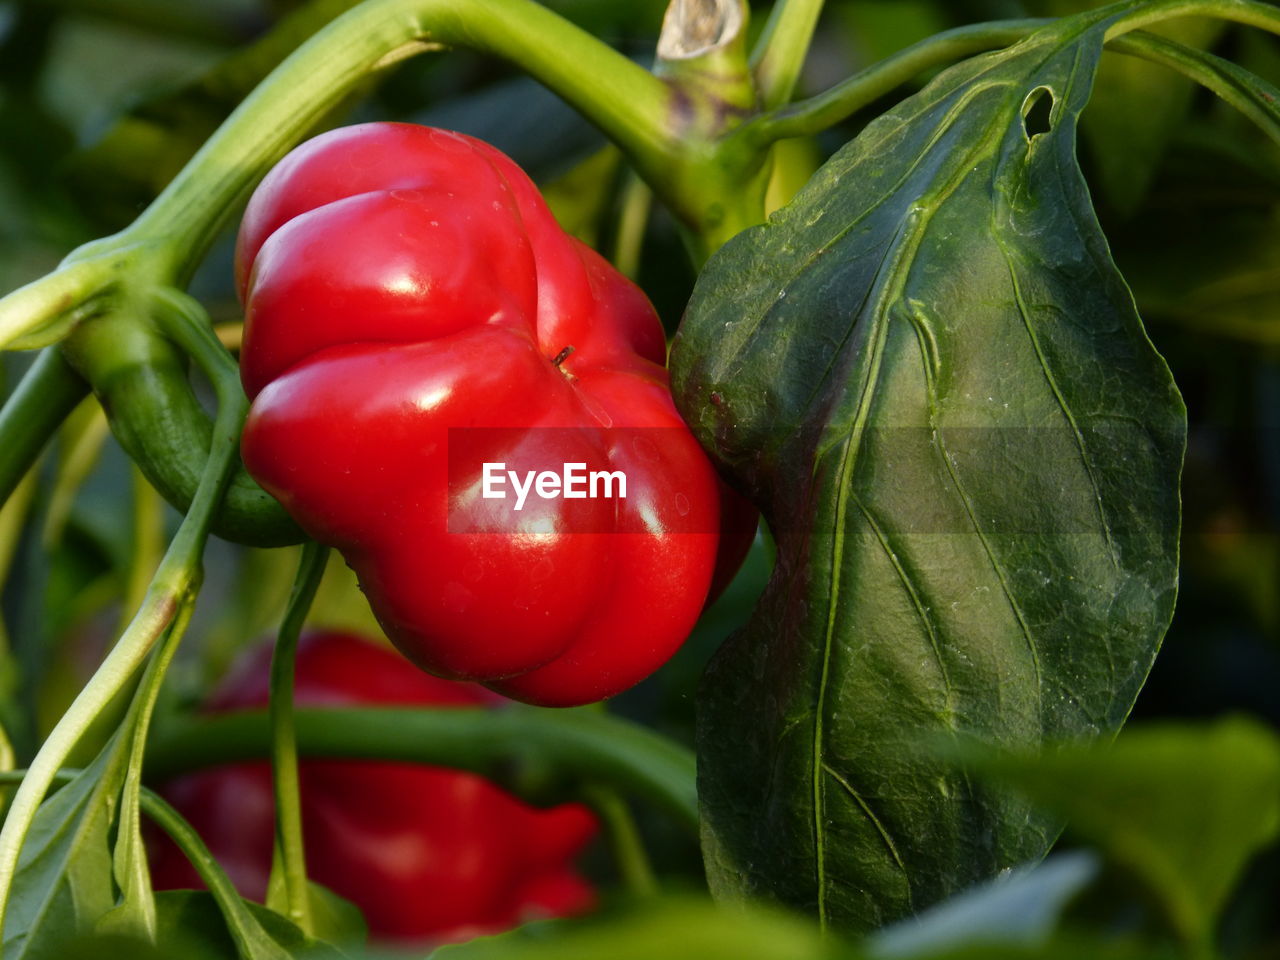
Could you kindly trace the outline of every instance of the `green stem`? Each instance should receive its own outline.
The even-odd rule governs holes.
[[[1154,0],[1136,6],[1134,10],[1119,17],[1108,27],[1106,36],[1108,41],[1125,34],[1165,20],[1189,16],[1207,16],[1257,27],[1272,33],[1280,34],[1280,10],[1270,4],[1249,0]]]
[[[928,70],[986,51],[1011,45],[1052,20],[1024,19],[975,24],[943,32],[921,41],[857,73],[823,93],[783,108],[766,113],[744,125],[731,136],[744,139],[759,148],[782,139],[817,134],[831,127]]]
[[[6,582],[21,540],[21,536],[37,491],[38,481],[35,471],[28,473],[11,494],[0,506],[0,591]],[[8,654],[8,647],[4,635],[3,624],[0,620],[0,659]]]
[[[124,235],[167,238],[162,251],[172,275],[181,281],[256,180],[309,130],[345,94],[378,69],[405,56],[446,45],[459,45],[512,60],[568,101],[629,152],[637,164],[652,173],[661,170],[673,147],[666,125],[669,96],[666,86],[638,65],[532,0],[369,0],[330,23],[274,70],[226,121],[184,169]]]
[[[328,549],[309,540],[304,546],[292,592],[273,652],[270,674],[269,718],[272,736],[272,767],[276,824],[275,852],[272,870],[273,878],[282,877],[287,915],[304,933],[314,933],[306,871],[300,796],[298,753],[293,706],[295,664],[298,641],[306,617],[320,584],[328,557]]]
[[[144,788],[141,794],[141,808],[152,821],[163,830],[187,858],[219,907],[227,924],[228,931],[237,945],[239,957],[260,956],[263,932],[226,873],[217,862],[197,832],[177,811],[158,795]]]
[[[762,108],[768,110],[781,106],[790,100],[801,73],[814,31],[823,8],[823,0],[782,0],[775,4],[761,36],[752,52],[751,63]]]
[[[758,145],[790,137],[812,135],[832,126],[929,69],[985,51],[1010,45],[1051,21],[1046,18],[989,22],[965,26],[934,35],[858,73],[825,92],[796,104],[766,113],[741,127],[733,136],[745,138]],[[1159,0],[1141,5],[1117,18],[1107,31],[1108,41],[1161,20],[1185,16],[1214,16],[1280,33],[1280,9],[1254,0]]]
[[[130,563],[123,590],[123,606],[126,610],[136,608],[141,602],[163,554],[164,517],[162,500],[135,464],[131,470],[134,509]]]
[[[589,786],[585,792],[586,799],[604,822],[610,844],[623,884],[632,895],[638,898],[652,897],[659,893],[657,881],[634,818],[624,798],[613,790],[597,786]]]
[[[1280,144],[1280,90],[1239,66],[1207,52],[1195,49],[1161,36],[1144,32],[1123,35],[1110,42],[1107,48],[1111,51],[1144,59],[1173,69],[1210,90],[1254,122],[1271,139]]]
[[[64,422],[60,431],[57,467],[48,496],[41,538],[46,550],[50,551],[61,540],[78,495],[84,483],[97,465],[109,433],[108,423],[100,405],[90,399],[81,403]],[[137,609],[135,603],[128,606],[127,610]]]
[[[110,420],[115,438],[160,493],[181,512],[187,512],[206,467],[214,425],[193,391],[185,353],[170,339],[136,317],[141,310],[136,306],[90,320],[78,327],[61,346],[64,354],[91,384]],[[257,546],[277,546],[301,541],[302,533],[281,506],[256,484],[241,467],[236,472],[214,518],[213,531],[234,542]],[[229,375],[234,373],[235,363],[223,350],[223,361]]]
[[[194,596],[200,577],[201,558],[213,513],[223,493],[236,460],[238,441],[247,405],[236,376],[228,381],[212,351],[220,352],[235,373],[235,367],[199,314],[198,305],[175,290],[164,297],[179,313],[171,332],[206,369],[218,395],[219,409],[208,464],[192,504],[162,562],[140,609],[92,678],[62,716],[38,752],[16,794],[0,834],[0,930],[22,844],[52,780],[84,732],[133,677],[161,635],[172,624],[181,606]]]
[[[141,834],[140,813],[140,797],[143,761],[150,724],[164,679],[191,617],[195,600],[193,592],[184,598],[166,635],[149,660],[123,726],[128,740],[128,758],[120,807],[120,817],[113,859],[115,875],[122,894],[122,906],[127,913],[127,930],[154,942],[156,927],[155,903],[147,871],[146,857]]]
[[[300,709],[295,713],[299,751],[303,757],[380,759],[445,766],[494,776],[514,759],[561,772],[584,782],[601,783],[652,802],[696,833],[698,821],[694,757],[690,751],[637,724],[585,709],[549,710],[514,705],[500,710],[379,708]],[[146,776],[154,783],[202,767],[264,758],[270,750],[270,727],[265,711],[245,711],[175,723],[148,749]]]
[[[628,171],[622,193],[622,205],[615,238],[613,264],[625,276],[633,280],[637,278],[642,257],[643,243],[651,211],[653,194],[651,189],[641,178]]]
[[[46,348],[37,357],[0,411],[0,504],[8,499],[62,422],[89,393],[88,384],[69,366],[56,348]]]
[[[0,300],[0,349],[30,349],[46,346],[57,341],[80,320],[94,313],[98,308],[98,298],[108,291],[125,256],[117,251],[103,251],[106,255],[88,260],[74,261],[70,259],[52,273],[10,293]],[[90,244],[94,251],[102,249]]]

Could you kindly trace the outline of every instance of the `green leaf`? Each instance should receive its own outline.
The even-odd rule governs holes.
[[[1203,727],[1170,724],[1129,730],[1110,746],[1072,744],[1037,755],[993,752],[984,748],[960,751],[971,771],[1015,786],[1043,809],[1068,818],[1071,830],[1141,877],[1161,900],[1177,930],[1191,942],[1206,940],[1250,856],[1275,839],[1280,828],[1280,737],[1253,720],[1231,718]]]
[[[801,908],[843,928],[868,929],[915,912],[1007,867],[1043,856],[1059,827],[1013,794],[976,785],[916,749],[921,737],[964,734],[1011,746],[1113,732],[1129,713],[1171,617],[1176,589],[1180,473],[1186,414],[1167,367],[1151,346],[1097,224],[1076,159],[1076,120],[1086,103],[1111,11],[1058,22],[1013,48],[959,64],[875,122],[827,163],[791,205],[726,245],[701,276],[672,353],[673,384],[680,409],[727,476],[760,506],[778,541],[778,567],[750,622],[714,658],[700,690],[698,749],[704,851],[711,888],[721,898],[763,897]]]
[[[358,952],[364,945],[368,936],[368,929],[363,915],[357,906],[324,886],[314,882],[309,882],[311,917],[316,938],[347,952]]]
[[[5,960],[60,960],[63,950],[79,935],[89,930],[113,906],[112,869],[108,838],[112,806],[117,800],[123,774],[120,752],[109,745],[91,765],[60,789],[40,807],[23,846],[5,918],[3,946],[0,955]]]

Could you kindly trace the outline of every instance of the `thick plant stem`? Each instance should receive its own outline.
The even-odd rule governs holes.
[[[56,348],[47,348],[38,355],[0,412],[0,504],[7,500],[63,421],[89,392],[89,386],[66,362]]]
[[[183,604],[192,601],[200,578],[201,558],[213,512],[223,493],[236,460],[239,436],[247,405],[235,374],[236,368],[200,316],[198,305],[175,290],[163,298],[179,313],[171,331],[199,361],[214,384],[220,405],[208,463],[191,508],[165,555],[143,603],[124,634],[48,736],[15,795],[0,835],[0,931],[24,838],[55,775],[80,738],[134,676],[162,633],[172,624]],[[212,350],[216,349],[230,366],[231,380]]]
[[[179,281],[204,251],[244,193],[346,93],[385,64],[443,45],[459,45],[512,60],[567,100],[650,171],[660,170],[672,147],[668,137],[667,114],[670,94],[665,86],[643,68],[532,0],[369,0],[330,23],[274,70],[226,121],[186,167],[124,235],[167,238],[163,253]]]
[[[515,706],[501,710],[381,708],[302,709],[295,712],[299,750],[302,757],[379,759],[446,766],[492,776],[515,760],[551,769],[582,782],[601,783],[654,804],[696,833],[698,822],[694,756],[687,749],[641,726],[585,708],[555,710]],[[147,750],[147,777],[160,781],[205,766],[259,759],[269,755],[270,729],[265,711],[240,711],[174,725]],[[518,791],[521,785],[518,777],[510,786]]]
[[[269,715],[272,737],[272,770],[275,805],[275,849],[272,868],[273,880],[268,889],[283,887],[286,915],[305,932],[314,933],[307,879],[302,824],[298,753],[293,709],[294,681],[297,646],[303,624],[322,579],[329,550],[309,540],[303,548],[298,571],[271,661]]]
[[[795,90],[823,5],[823,0],[780,0],[773,8],[769,19],[751,57],[751,63],[762,108],[773,109],[788,102]]]
[[[0,301],[0,349],[29,349],[44,347],[57,341],[78,321],[94,312],[97,298],[109,289],[120,258],[109,256],[84,262],[67,261],[55,271],[10,293]]]

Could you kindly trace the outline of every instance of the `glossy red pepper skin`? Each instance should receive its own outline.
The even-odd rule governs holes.
[[[527,919],[570,915],[591,908],[594,890],[573,868],[571,861],[596,832],[595,816],[579,803],[544,810],[534,809],[474,773],[392,762],[303,759],[300,768],[303,826],[309,876],[361,907],[374,938],[386,941],[452,941],[508,929]],[[299,644],[295,699],[302,706],[379,705],[489,707],[501,699],[480,688],[426,675],[389,649],[351,635],[331,632],[306,635]],[[262,900],[270,869],[274,827],[271,776],[267,762],[218,767],[163,784],[160,791],[196,828],[243,895]],[[238,664],[214,693],[206,709],[218,713],[267,705],[270,649],[260,648]],[[150,863],[157,889],[201,887],[197,875],[177,848],[167,843],[154,846]]]
[[[668,389],[663,330],[645,295],[596,254],[561,230],[532,183],[510,159],[485,143],[454,133],[410,125],[378,123],[335,130],[300,146],[267,176],[248,206],[239,237],[236,265],[247,317],[240,370],[252,406],[241,446],[245,465],[312,537],[343,551],[388,636],[414,663],[439,676],[478,681],[515,699],[562,707],[596,701],[625,690],[664,663],[686,638],[704,605],[721,555],[721,579],[739,564],[751,534],[742,502],[725,488],[675,410]],[[460,532],[456,521],[483,518],[490,505],[475,498],[480,476],[462,494],[449,472],[450,428],[506,428],[492,438],[494,462],[585,463],[588,470],[623,470],[629,482],[627,499],[542,503],[502,533]],[[738,520],[733,534],[721,536],[722,513]],[[649,427],[658,443],[637,439]]]

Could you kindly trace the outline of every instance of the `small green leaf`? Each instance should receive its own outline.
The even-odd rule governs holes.
[[[673,389],[682,412],[724,473],[759,505],[778,541],[778,565],[750,623],[713,658],[699,695],[699,788],[708,878],[718,898],[776,900],[848,929],[864,930],[896,920],[1046,852],[1059,827],[1012,792],[978,785],[915,749],[922,736],[972,735],[1013,747],[1118,730],[1147,675],[1172,613],[1177,581],[1180,475],[1186,414],[1166,366],[1149,341],[1097,223],[1076,158],[1076,122],[1088,99],[1107,27],[1118,14],[1114,8],[1054,23],[1014,47],[957,64],[867,128],[829,161],[789,206],[726,244],[701,275],[672,352]]]
[[[1204,727],[1171,724],[1128,730],[1111,746],[1070,744],[1041,754],[997,753],[976,746],[962,751],[970,771],[1016,786],[1043,809],[1067,818],[1072,831],[1142,878],[1160,899],[1179,932],[1192,943],[1207,939],[1247,860],[1280,832],[1280,740],[1274,732],[1248,719],[1232,718]]]
[[[5,918],[3,946],[0,955],[5,960],[59,960],[62,950],[79,935],[88,931],[114,904],[108,836],[112,808],[119,793],[124,768],[118,751],[108,746],[89,767],[60,789],[40,807],[23,846]]]
[[[343,960],[347,955],[332,945],[307,937],[285,918],[258,904],[242,901],[255,929],[253,948],[246,950],[243,943],[238,953],[236,943],[228,932],[225,918],[215,898],[205,891],[167,891],[157,894],[157,946],[173,957],[186,957],[179,949],[185,944],[200,943],[211,960],[250,960],[255,957],[288,958],[292,960]]]
[[[358,907],[326,887],[309,881],[311,916],[316,938],[347,952],[358,952],[364,945],[368,937],[368,929],[363,915]]]

